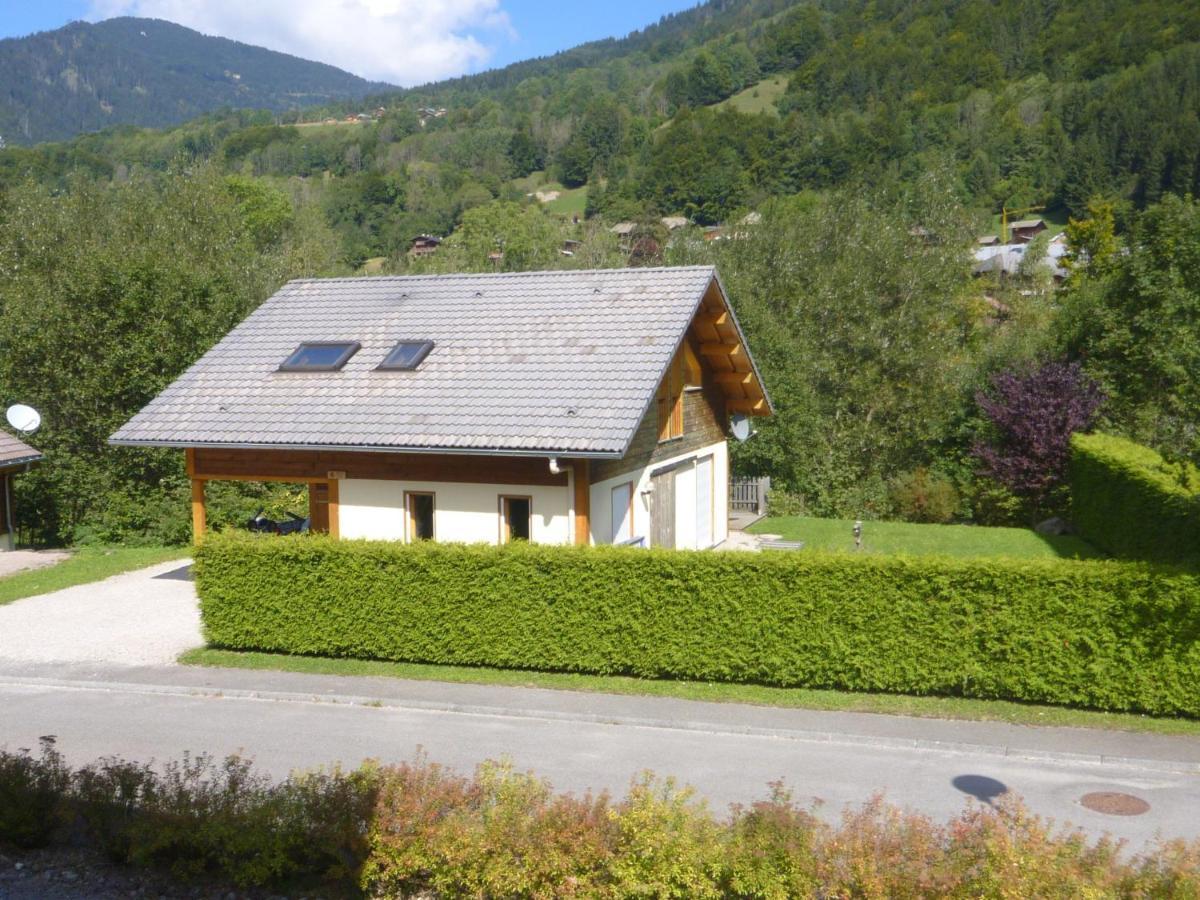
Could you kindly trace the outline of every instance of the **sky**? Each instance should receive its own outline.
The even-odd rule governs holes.
[[[406,86],[478,71],[565,49],[586,41],[625,34],[655,22],[660,16],[692,7],[700,0],[461,0],[0,0],[0,38],[21,36],[37,31],[54,29],[76,19],[97,21],[121,14],[166,19],[201,31],[327,63],[368,78]]]

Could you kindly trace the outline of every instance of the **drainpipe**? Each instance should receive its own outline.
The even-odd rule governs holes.
[[[8,540],[11,542],[15,550],[16,544],[13,528],[12,501],[11,500],[11,475],[5,474],[4,478],[5,506],[6,520]]]

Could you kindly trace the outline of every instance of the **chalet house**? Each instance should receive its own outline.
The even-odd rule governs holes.
[[[14,515],[11,485],[13,476],[25,471],[43,459],[43,455],[5,431],[0,430],[0,551],[14,549]]]
[[[429,235],[419,235],[412,240],[409,251],[410,255],[414,257],[421,257],[431,255],[436,252],[443,239]]]
[[[341,538],[597,544],[628,542],[679,548],[708,548],[727,537],[728,459],[726,437],[731,415],[770,415],[771,404],[715,269],[700,267],[302,280],[291,282],[262,305],[109,440],[118,446],[179,448],[187,454],[197,538],[205,528],[205,484],[224,479],[308,483],[311,525]]]
[[[1048,229],[1043,219],[1037,219],[1021,220],[1011,223],[1009,227],[1011,243],[1027,243],[1041,232]]]

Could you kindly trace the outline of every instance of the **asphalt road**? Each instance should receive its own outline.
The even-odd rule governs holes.
[[[57,682],[8,669],[0,680],[0,748],[35,747],[38,736],[53,733],[66,757],[77,764],[110,754],[145,760],[177,758],[184,750],[222,755],[240,751],[274,774],[338,762],[351,766],[368,757],[386,762],[410,759],[421,749],[433,760],[466,772],[483,760],[503,758],[549,779],[560,791],[606,790],[619,795],[646,768],[691,785],[718,810],[766,796],[769,782],[783,778],[799,800],[820,799],[822,815],[832,818],[882,792],[890,802],[945,820],[959,812],[972,792],[986,802],[1002,789],[1021,795],[1034,812],[1079,826],[1094,836],[1107,831],[1140,849],[1158,836],[1200,838],[1200,768],[1158,761],[1088,761],[1032,750],[1015,753],[961,742],[947,748],[902,744],[864,729],[821,734],[801,728],[754,729],[735,716],[724,719],[701,715],[708,706],[673,702],[657,720],[610,715],[606,709],[632,709],[647,699],[566,694],[519,710],[503,704],[426,703],[411,692],[376,699],[307,691],[314,682],[243,671],[229,677],[301,689],[255,694],[215,686],[198,689],[194,673],[171,678],[168,670],[142,672],[137,679],[120,681],[117,671]],[[1091,791],[1122,791],[1150,802],[1150,812],[1134,817],[1102,815],[1080,806],[1079,797]],[[906,719],[911,727],[937,736],[939,725]]]

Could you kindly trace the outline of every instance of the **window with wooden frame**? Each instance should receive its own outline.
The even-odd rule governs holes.
[[[658,440],[662,442],[682,437],[684,432],[683,397],[685,377],[684,355],[681,353],[676,355],[661,383],[657,394]]]
[[[532,537],[532,501],[530,496],[500,496],[500,538],[501,544],[519,540],[530,541]]]
[[[435,540],[435,494],[431,492],[405,492],[406,520],[406,537],[409,542]]]

